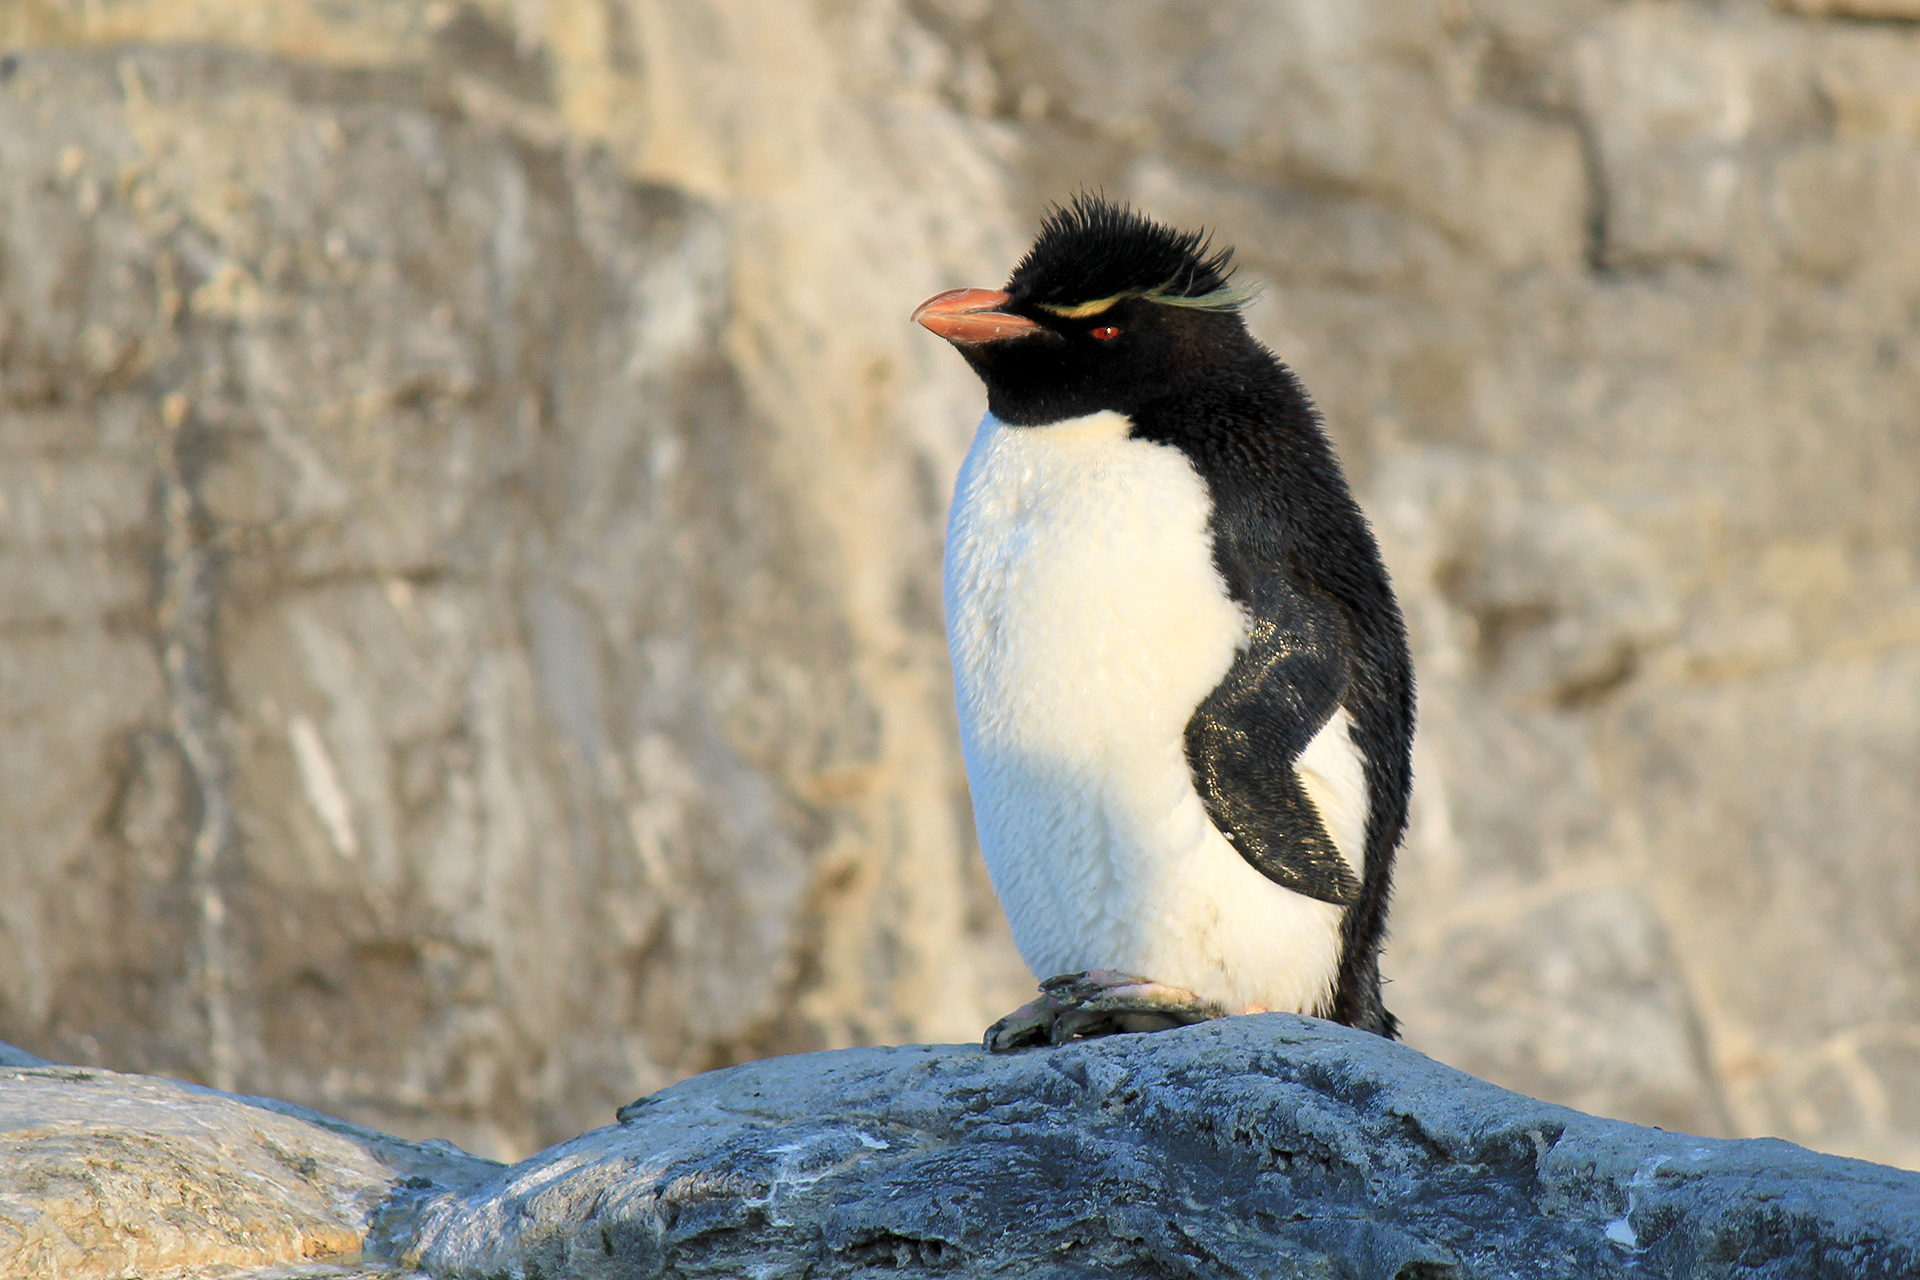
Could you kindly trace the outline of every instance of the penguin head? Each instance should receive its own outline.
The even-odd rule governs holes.
[[[1231,249],[1212,251],[1206,234],[1178,230],[1100,197],[1084,195],[1048,214],[1033,246],[1012,273],[1003,291],[960,289],[934,296],[915,310],[913,319],[955,345],[986,384],[990,411],[1004,423],[1038,426],[1110,409],[1127,415],[1147,400],[1181,391],[1263,353],[1238,314],[1254,290],[1231,283]]]

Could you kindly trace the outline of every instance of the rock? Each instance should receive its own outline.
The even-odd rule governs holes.
[[[0,1042],[0,1068],[19,1067],[41,1067],[54,1065],[47,1060],[8,1043]]]
[[[174,1276],[217,1267],[329,1262],[358,1274],[604,1280],[665,1275],[1045,1274],[1067,1276],[1599,1277],[1895,1278],[1920,1267],[1920,1176],[1765,1140],[1710,1140],[1604,1120],[1503,1091],[1385,1040],[1295,1015],[1260,1015],[1148,1036],[1124,1036],[992,1058],[971,1045],[854,1049],[770,1059],[699,1076],[621,1108],[618,1125],[589,1132],[507,1169],[442,1145],[406,1143],[299,1108],[146,1078],[47,1066],[0,1071],[0,1268],[9,1274]]]
[[[1812,1153],[1776,1140],[1716,1141],[1607,1121],[1511,1094],[1368,1034],[1293,1015],[1261,1015],[1149,1036],[1126,1036],[997,1058],[957,1045],[854,1050],[769,1060],[700,1077],[624,1107],[618,1127],[595,1131],[428,1205],[402,1254],[436,1276],[857,1275],[882,1267],[899,1274],[1461,1277],[1895,1277],[1920,1266],[1920,1175]]]
[[[73,1280],[137,1275],[156,1280],[311,1262],[358,1263],[377,1214],[410,1195],[425,1196],[435,1189],[471,1189],[499,1167],[442,1143],[411,1143],[282,1102],[224,1094],[171,1080],[52,1065],[0,1044],[0,1225],[0,1274]]]

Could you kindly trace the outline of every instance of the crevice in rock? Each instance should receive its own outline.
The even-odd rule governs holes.
[[[1609,259],[1609,240],[1612,211],[1612,195],[1595,123],[1584,113],[1575,111],[1570,117],[1575,128],[1585,179],[1587,202],[1584,222],[1585,238],[1582,257],[1589,274],[1604,279],[1618,275],[1616,267]]]
[[[1920,28],[1920,12],[1901,0],[1787,0],[1777,6],[1787,18],[1850,27],[1881,28],[1908,31]]]
[[[1564,680],[1550,691],[1550,699],[1556,708],[1566,711],[1584,710],[1604,702],[1632,680],[1639,670],[1641,663],[1639,651],[1630,643],[1620,642],[1601,666]]]
[[[186,762],[197,807],[186,874],[193,921],[189,981],[204,1021],[207,1079],[216,1089],[234,1090],[242,1063],[234,1014],[227,906],[221,875],[237,837],[229,764],[221,737],[216,644],[219,556],[208,516],[193,493],[191,481],[196,440],[184,420],[168,422],[161,450],[161,551],[158,580],[157,637],[161,651],[170,731]]]

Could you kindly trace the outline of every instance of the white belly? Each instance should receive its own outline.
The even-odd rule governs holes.
[[[982,422],[957,483],[946,548],[945,599],[963,745],[982,850],[1022,957],[1037,976],[1108,967],[1187,989],[1228,1006],[1313,1011],[1323,1006],[1338,964],[1340,909],[1281,888],[1254,870],[1213,827],[1192,784],[1183,733],[1192,712],[1226,673],[1246,635],[1246,620],[1213,568],[1207,486],[1182,453],[1171,447],[1128,438],[1126,418],[1105,412],[1045,427],[1009,427],[989,415]],[[1302,775],[1348,860],[1359,863],[1351,816],[1328,811],[1347,801],[1357,769],[1343,712],[1302,756]]]

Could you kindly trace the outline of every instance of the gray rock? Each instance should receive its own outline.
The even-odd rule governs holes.
[[[1920,1268],[1920,1175],[1810,1152],[1778,1140],[1711,1140],[1600,1119],[1500,1090],[1382,1039],[1293,1015],[1260,1015],[1150,1036],[1119,1037],[998,1058],[958,1045],[863,1049],[772,1059],[702,1076],[628,1105],[617,1126],[584,1134],[469,1189],[434,1196],[407,1235],[397,1228],[381,1245],[436,1276],[638,1277],[660,1275],[841,1276],[868,1272],[1120,1276],[1590,1277],[1892,1277]]]
[[[55,1065],[47,1060],[8,1043],[0,1042],[0,1067],[38,1067]]]

